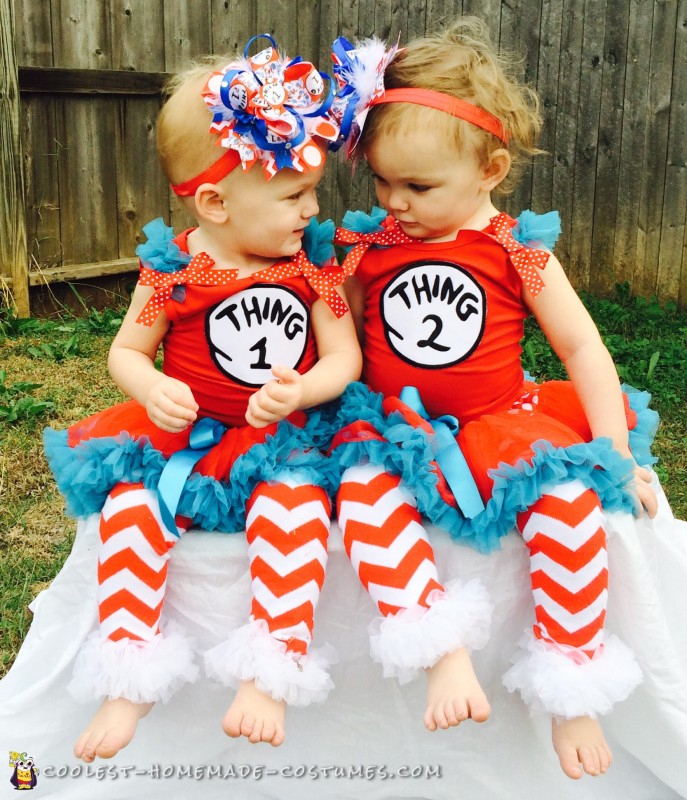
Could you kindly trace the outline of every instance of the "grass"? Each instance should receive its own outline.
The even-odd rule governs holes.
[[[0,635],[0,676],[9,668],[30,624],[29,601],[42,589],[48,586],[69,553],[76,523],[64,515],[64,506],[42,455],[41,434],[46,424],[61,428],[123,398],[107,376],[106,357],[109,344],[122,319],[122,310],[91,311],[84,319],[65,317],[49,320],[18,320],[0,311],[0,500],[0,601],[3,613]],[[613,299],[583,298],[609,346],[624,381],[653,393],[653,404],[663,419],[654,450],[660,459],[657,469],[676,516],[687,518],[687,424],[684,413],[687,397],[687,314],[669,306],[631,297],[625,287],[619,287]],[[524,366],[539,379],[564,377],[563,369],[535,324],[528,323],[524,348]]]
[[[69,554],[76,523],[64,515],[64,503],[55,486],[42,453],[42,431],[46,424],[61,428],[122,398],[106,372],[106,356],[109,344],[122,319],[121,312],[94,312],[86,319],[18,320],[0,312],[0,412],[0,601],[3,610],[0,634],[0,676],[9,668],[30,624],[29,601],[43,588],[47,587]]]

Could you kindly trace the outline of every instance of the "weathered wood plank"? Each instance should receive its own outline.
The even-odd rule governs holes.
[[[19,89],[23,93],[76,94],[89,94],[158,95],[169,74],[165,72],[134,72],[127,70],[70,69],[46,67],[19,67]]]
[[[502,0],[463,0],[462,7],[462,15],[473,15],[479,17],[487,24],[493,44],[498,47],[500,43],[502,32],[502,10],[503,4]],[[457,16],[460,12],[457,8]]]
[[[331,73],[331,64],[328,54],[325,59],[320,59],[319,55],[320,39],[320,13],[323,0],[296,0],[295,19],[299,22],[296,26],[296,46],[293,52],[301,55],[304,59],[313,61],[321,71]]]
[[[57,137],[62,146],[58,162],[60,186],[61,238],[65,263],[109,260],[118,253],[116,180],[117,166],[113,153],[115,149],[115,123],[119,105],[117,98],[68,95],[59,98],[56,119]],[[60,12],[52,17],[56,67],[112,70],[111,32],[108,3],[91,3],[84,0],[63,0],[59,5]]]
[[[22,94],[20,98],[21,136],[23,147],[26,206],[27,244],[30,270],[32,263],[39,265],[54,265],[62,260],[62,247],[60,239],[60,216],[57,156],[60,145],[57,139],[55,124],[55,100],[50,96],[38,96]],[[24,63],[39,67],[51,67],[53,62],[52,25],[49,3],[14,3],[17,16],[17,58],[20,64]],[[19,83],[20,93],[24,88],[25,68],[19,66]]]
[[[34,66],[53,66],[52,26],[51,21],[51,2],[38,3],[32,2],[14,2],[15,20],[15,27],[16,59],[18,64],[30,64]]]
[[[615,230],[618,212],[618,179],[620,167],[620,144],[625,96],[625,73],[628,43],[629,8],[626,0],[607,0],[602,74],[596,176],[594,189],[595,195],[590,261],[590,288],[600,293],[609,293],[617,281],[615,269]]]
[[[256,0],[211,0],[212,35],[211,48],[212,52],[232,56],[242,52],[247,41],[257,32],[256,21],[257,4]]]
[[[297,7],[297,0],[270,0],[269,4],[257,3],[256,24],[255,34],[268,33],[273,36],[281,49],[289,56],[297,55],[298,39],[297,30],[302,21],[296,15]],[[267,40],[262,39],[252,46],[251,53],[255,53],[268,44]]]
[[[514,0],[502,6],[500,49],[513,54],[519,67],[519,80],[535,87],[537,80],[541,9],[524,0]],[[525,208],[530,208],[532,204],[532,166],[528,165],[509,199],[509,207],[516,213]]]
[[[186,67],[194,59],[212,52],[212,8],[210,0],[194,0],[190,3],[185,0],[164,0],[163,36],[165,45],[165,71],[175,72]]]
[[[19,132],[20,126],[19,93],[17,79],[17,67],[14,38],[15,20],[12,0],[0,0],[0,187],[0,275],[12,278],[14,303],[18,316],[29,316],[28,278],[28,262],[25,217],[25,190],[23,172],[22,148]]]
[[[161,217],[169,221],[169,189],[158,163],[155,144],[155,124],[159,108],[159,100],[133,99],[121,102],[116,124],[116,144],[115,157],[117,165],[116,178],[117,200],[116,204],[118,244],[117,254],[121,257],[131,256],[137,244],[145,239],[141,227],[154,218]]]
[[[565,79],[559,82],[558,92],[553,174],[553,201],[561,216],[562,234],[556,249],[556,253],[573,285],[577,288],[586,288],[586,269],[571,263],[571,234],[573,211],[575,201],[574,190],[576,128],[577,112],[580,101],[580,80],[583,25],[577,0],[564,0],[562,14],[560,73]]]
[[[113,44],[112,64],[114,69],[132,71],[139,73],[165,73],[165,43],[160,34],[160,26],[164,11],[164,0],[110,0],[111,10],[110,18]]]
[[[103,276],[109,276],[137,271],[139,267],[139,261],[135,257],[115,260],[80,264],[44,269],[31,273],[30,280],[30,286],[38,286],[52,283],[68,281],[78,281]]]
[[[49,266],[60,263],[62,259],[62,247],[60,233],[60,215],[58,161],[61,147],[57,134],[55,118],[55,99],[47,97],[28,96],[21,99],[21,137],[23,149],[26,202],[27,245],[30,265]]]
[[[557,199],[553,197],[553,154],[555,147],[556,123],[558,108],[558,90],[560,74],[561,30],[561,17],[558,9],[551,3],[543,3],[538,58],[536,89],[539,97],[543,126],[539,141],[539,147],[546,152],[536,157],[532,170],[532,210],[543,212],[557,208]]]
[[[591,245],[592,223],[594,216],[594,199],[597,158],[601,87],[606,17],[606,0],[585,0],[583,19],[583,32],[579,86],[579,99],[574,125],[576,129],[574,152],[574,172],[572,213],[571,217],[569,269],[578,286],[590,287],[591,271],[596,275],[603,269],[608,269],[600,254],[595,253],[593,270],[591,264],[592,256]]]
[[[109,3],[94,3],[89,0],[62,0],[54,5],[52,17],[54,55],[53,66],[58,67],[69,68],[112,69],[112,53],[111,32],[109,18]]]
[[[113,154],[115,147],[115,110],[111,101],[91,97],[87,98],[65,98],[57,115],[58,139],[63,145],[59,152],[58,165],[60,177],[61,236],[65,263],[78,263],[107,260],[118,252],[116,178],[117,167]]]
[[[673,78],[670,123],[661,243],[658,262],[657,293],[661,300],[673,299],[687,306],[687,72],[683,69],[673,69]],[[674,60],[675,65],[687,64],[687,0],[680,0],[677,15]]]
[[[644,153],[647,146],[651,146],[646,140],[649,68],[653,2],[631,2],[629,9],[628,44],[626,63],[625,96],[620,144],[618,187],[618,209],[615,226],[614,259],[615,278],[619,282],[632,282],[636,264],[641,187],[640,176],[644,161]]]
[[[654,295],[657,290],[657,277],[666,180],[666,167],[671,106],[671,91],[677,3],[666,0],[657,0],[654,5],[650,56],[647,119],[647,140],[650,144],[645,150],[645,157],[640,179],[641,191],[637,253],[637,268],[633,282],[633,290],[644,296]]]
[[[462,0],[426,0],[424,5],[425,13],[425,31],[429,33],[451,25],[455,19],[462,15],[463,11],[463,4]]]

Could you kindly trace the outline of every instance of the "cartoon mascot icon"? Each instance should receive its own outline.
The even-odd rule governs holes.
[[[9,766],[15,768],[9,782],[18,790],[31,790],[36,786],[37,782],[38,769],[34,765],[34,761],[32,757],[28,757],[26,753],[10,752],[10,757]]]

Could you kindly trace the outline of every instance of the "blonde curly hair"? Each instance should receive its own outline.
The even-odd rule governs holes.
[[[508,149],[511,159],[511,170],[497,190],[503,193],[513,189],[526,160],[542,151],[535,146],[542,124],[537,95],[531,88],[519,82],[515,76],[516,60],[496,52],[491,45],[487,29],[483,21],[475,17],[463,17],[447,29],[412,41],[398,53],[386,70],[385,85],[386,89],[411,87],[434,90],[471,102],[497,117],[510,135]],[[363,154],[378,137],[388,135],[401,136],[410,131],[421,129],[446,134],[447,145],[453,145],[461,155],[470,147],[480,164],[488,164],[494,151],[505,146],[496,136],[440,110],[407,103],[390,103],[371,107],[361,136],[360,147]]]

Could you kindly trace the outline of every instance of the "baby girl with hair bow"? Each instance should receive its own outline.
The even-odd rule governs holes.
[[[158,152],[164,173],[197,226],[176,236],[159,219],[144,228],[149,240],[138,248],[142,274],[109,355],[110,375],[131,399],[58,432],[46,431],[46,453],[70,508],[77,516],[100,513],[98,573],[99,625],[79,652],[70,689],[78,698],[103,702],[73,747],[76,757],[87,762],[113,756],[131,741],[141,717],[199,675],[192,640],[165,626],[163,611],[170,551],[193,522],[208,530],[247,531],[252,597],[250,620],[204,657],[208,674],[238,690],[222,721],[226,734],[279,745],[285,737],[285,706],[323,701],[332,686],[328,671],[331,653],[311,650],[313,620],[326,565],[330,510],[326,461],[311,446],[303,429],[305,409],[336,397],[360,373],[361,357],[342,287],[343,273],[334,266],[315,267],[302,247],[308,225],[318,211],[317,190],[330,146],[337,143],[340,127],[329,111],[332,92],[312,63],[284,58],[269,35],[270,45],[256,55],[240,57],[190,68],[172,79],[157,125]],[[154,362],[162,345],[162,369]]]
[[[651,483],[649,444],[657,421],[639,393],[622,391],[614,364],[595,326],[551,251],[559,229],[558,215],[524,212],[516,221],[496,208],[491,196],[509,186],[525,159],[535,154],[541,122],[536,95],[514,77],[514,67],[491,47],[483,22],[464,17],[449,28],[389,51],[378,40],[334,43],[334,71],[348,104],[338,110],[349,141],[348,153],[370,167],[381,208],[346,215],[336,241],[351,248],[342,266],[351,279],[346,285],[364,353],[363,381],[344,392],[336,417],[332,453],[342,472],[337,507],[346,548],[381,614],[371,631],[372,652],[387,673],[406,680],[424,669],[429,680],[424,724],[431,730],[487,719],[492,711],[471,664],[470,653],[485,643],[491,610],[484,586],[441,582],[421,515],[449,531],[457,540],[486,552],[497,548],[500,537],[517,526],[529,554],[535,620],[503,682],[552,720],[553,745],[566,775],[603,774],[612,758],[598,719],[629,694],[642,678],[633,653],[618,638],[604,634],[608,580],[604,510],[656,514],[657,502]],[[524,319],[533,313],[568,372],[571,381],[551,381],[538,385],[523,374],[520,358]]]

